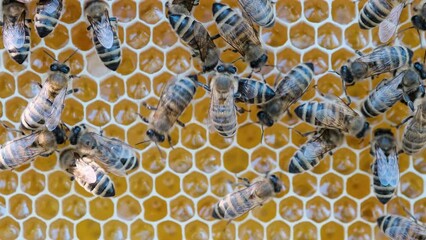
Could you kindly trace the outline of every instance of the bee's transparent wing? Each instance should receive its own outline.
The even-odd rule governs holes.
[[[91,184],[96,182],[97,178],[95,169],[93,169],[91,165],[84,160],[80,158],[79,158],[77,159],[76,160],[76,166],[73,172],[75,178],[77,178],[87,183]]]
[[[32,146],[33,144],[37,139],[41,131],[37,131],[30,134],[6,143],[3,147],[5,148],[6,145],[13,145],[11,144],[15,145],[10,147],[18,152],[18,153],[14,155],[14,160],[18,163],[23,163],[27,161],[31,160],[47,151],[43,148],[39,147],[34,147]]]
[[[61,4],[60,0],[47,0],[49,1],[45,1],[43,11],[47,13],[54,14],[57,12],[62,10],[62,2]]]
[[[114,38],[114,31],[112,26],[110,22],[109,15],[108,11],[106,10],[99,21],[89,16],[88,15],[88,19],[93,29],[95,35],[101,44],[101,45],[107,49],[109,49],[113,46]]]
[[[388,226],[384,232],[386,235],[395,237],[392,239],[411,240],[416,240],[423,239],[420,237],[426,237],[426,227],[425,227],[407,219],[403,220],[405,221],[401,221],[399,225],[392,225]],[[409,228],[408,232],[407,228]],[[409,226],[406,225],[411,225]]]
[[[127,147],[128,145],[121,141],[117,139],[110,139],[100,135],[96,133],[92,133],[92,135],[96,140],[98,144],[98,150],[101,154],[95,155],[103,167],[104,166],[107,171],[112,173],[118,176],[126,176],[123,163],[120,154],[123,150],[123,148]]]
[[[334,128],[343,130],[347,131],[347,128],[344,122],[344,121],[339,120],[336,116],[336,113],[332,112],[334,111],[330,109],[321,109],[323,110],[318,110],[315,115],[315,119],[325,126],[330,128]]]
[[[387,157],[384,152],[381,148],[376,148],[375,155],[377,163],[377,172],[379,180],[383,186],[390,186],[397,187],[399,180],[399,171],[398,160],[396,152],[394,151]]]
[[[19,17],[16,21],[16,24],[10,21],[9,17],[4,17],[3,36],[3,42],[5,46],[6,49],[10,50],[22,48],[25,42],[25,10]]]
[[[379,26],[379,38],[382,43],[385,43],[389,41],[395,33],[399,23],[400,16],[402,11],[405,6],[405,3],[401,3],[394,7],[391,12],[388,16]]]
[[[46,126],[49,131],[53,130],[57,127],[61,120],[61,114],[64,107],[64,103],[67,90],[66,88],[63,88],[60,92],[55,98],[52,105],[51,110],[51,111],[47,117],[46,115]]]

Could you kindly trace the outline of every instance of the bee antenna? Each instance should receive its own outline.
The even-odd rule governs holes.
[[[243,59],[244,58],[240,57],[235,60],[230,63],[233,64],[238,61]]]
[[[261,126],[261,142],[263,145],[264,133],[264,125],[262,123],[258,122]]]
[[[163,158],[164,156],[157,142],[154,142],[160,154],[160,157]]]
[[[75,51],[63,62],[64,64],[73,56],[78,52],[78,49],[75,49],[77,50],[73,50]]]
[[[144,140],[144,141],[136,143],[135,145],[139,145],[151,142],[151,140]]]
[[[44,53],[46,54],[55,61],[57,62],[57,59],[53,56],[47,51],[43,49]]]

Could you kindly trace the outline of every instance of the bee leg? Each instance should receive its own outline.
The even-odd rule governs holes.
[[[185,124],[179,120],[176,120],[176,123],[183,128],[185,127]]]
[[[70,181],[74,181],[75,179],[74,175],[73,177],[72,175],[70,178]]]
[[[252,112],[249,110],[245,109],[241,107],[239,107],[235,105],[236,111],[241,114],[242,114],[246,112]]]
[[[69,75],[69,78],[72,79],[76,78],[80,78],[80,76],[76,75]]]
[[[167,139],[169,144],[172,149],[174,149],[172,142],[171,136],[169,135],[167,135]]]
[[[157,108],[149,105],[145,102],[142,102],[142,105],[149,110],[155,110],[153,111],[157,110]]]
[[[75,89],[71,89],[67,91],[66,95],[73,94],[71,93],[76,93],[80,91],[80,89],[76,88]]]
[[[410,108],[412,112],[413,111],[416,110],[414,109],[414,105],[410,98],[409,97],[406,93],[403,93],[403,99]]]
[[[149,124],[149,120],[140,114],[138,112],[138,114],[142,121],[148,124]]]
[[[232,52],[236,53],[239,51],[237,50],[232,48],[228,48],[224,50],[224,52],[228,51],[232,51]]]
[[[402,206],[403,210],[411,217],[416,224],[419,224],[417,219],[411,212],[407,210],[405,206]]]
[[[414,117],[412,116],[408,116],[410,117],[405,118],[401,123],[395,126],[397,128],[398,128],[402,125],[403,125],[407,122],[412,118]]]
[[[116,22],[117,24],[117,18],[115,17],[110,17],[109,20],[113,22]]]
[[[310,131],[303,133],[295,129],[293,130],[296,131],[300,136],[304,137],[308,137],[308,136],[316,133],[318,131]]]
[[[363,56],[364,55],[360,50],[356,50],[355,53],[360,56]]]
[[[17,132],[23,135],[24,135],[26,134],[22,131],[18,129],[12,128],[7,125],[2,121],[0,121],[0,124],[8,131]]]
[[[403,153],[403,150],[399,150],[397,153],[397,155],[399,155]]]
[[[213,40],[220,38],[222,36],[219,34],[215,34],[217,35],[211,36],[212,41]]]
[[[203,83],[197,81],[197,85],[205,89],[206,91],[211,92],[211,90],[209,86]]]
[[[293,118],[293,115],[289,109],[288,108],[286,112],[290,118]]]
[[[249,179],[241,177],[238,177],[236,178],[242,182],[239,184],[242,184],[246,187],[250,186],[251,183]]]

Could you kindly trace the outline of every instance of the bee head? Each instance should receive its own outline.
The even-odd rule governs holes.
[[[86,127],[83,124],[81,128],[80,126],[77,126],[73,127],[71,131],[70,142],[71,145],[76,145],[78,140],[80,136],[82,131],[82,127]]]
[[[230,64],[226,65],[221,64],[216,67],[216,71],[220,73],[224,73],[235,74],[237,71],[236,67]]]
[[[274,123],[274,122],[270,115],[268,114],[264,111],[259,111],[257,114],[257,116],[259,120],[260,123],[269,127],[271,127]]]
[[[352,62],[351,64],[351,68],[353,76],[358,79],[364,78],[364,77],[368,70],[368,65],[360,62]]]
[[[424,17],[419,15],[414,15],[411,19],[411,21],[413,25],[416,29],[424,31],[425,29],[426,31],[426,22]]]
[[[272,185],[273,185],[274,191],[275,193],[279,193],[282,189],[282,184],[281,180],[275,175],[273,174],[269,176],[269,179]]]
[[[354,83],[354,79],[352,74],[348,66],[346,65],[345,65],[341,67],[340,72],[341,77],[344,82],[346,82],[347,85],[352,85]]]
[[[367,131],[367,129],[368,131],[370,127],[368,122],[366,121],[365,121],[362,128],[356,135],[357,138],[363,138],[365,135]]]
[[[51,132],[54,134],[57,144],[63,144],[67,139],[67,135],[64,129],[59,125]]]
[[[50,65],[50,70],[54,72],[59,72],[57,71],[64,73],[64,74],[68,74],[70,72],[70,68],[66,65],[61,63],[54,62],[56,63],[54,63]]]
[[[209,72],[213,70],[214,70],[216,64],[214,65],[204,65],[202,68],[202,70],[205,74],[205,72]]]
[[[250,62],[250,66],[255,69],[260,68],[265,65],[268,59],[268,56],[266,54],[262,54],[259,58],[255,60]]]
[[[156,142],[163,142],[165,141],[165,137],[164,135],[157,132],[153,129],[148,129],[146,133],[150,140]]]

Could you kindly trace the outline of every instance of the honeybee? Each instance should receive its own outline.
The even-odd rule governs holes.
[[[373,186],[376,196],[381,203],[385,204],[390,201],[394,194],[398,186],[399,180],[399,172],[398,159],[396,147],[396,141],[392,132],[390,129],[384,129],[380,128],[375,130],[371,148],[371,153],[375,155],[375,159],[371,167],[373,175]]]
[[[21,64],[26,60],[30,51],[30,30],[27,24],[26,15],[27,9],[24,4],[19,2],[8,0],[4,0],[3,3],[3,43],[5,48],[14,61]]]
[[[342,100],[334,96],[327,95],[324,102],[311,101],[302,104],[295,109],[295,112],[298,117],[306,122],[319,127],[338,129],[355,136],[358,138],[363,138],[366,132],[369,128],[369,124],[364,117],[356,112],[342,101]]]
[[[242,179],[244,187],[243,189],[237,190],[231,193],[226,196],[215,205],[212,213],[212,217],[216,219],[224,219],[231,220],[240,216],[256,207],[261,206],[271,199],[273,197],[282,190],[282,182],[276,175],[272,174],[266,174],[266,176],[258,177],[251,183],[246,179]]]
[[[238,1],[242,8],[250,19],[257,24],[262,27],[269,28],[273,26],[275,22],[275,15],[273,5],[271,0],[240,0]]]
[[[268,57],[265,50],[263,48],[255,30],[246,19],[234,12],[229,6],[219,3],[214,3],[212,8],[214,19],[218,27],[220,35],[222,36],[224,40],[243,56],[244,60],[250,64],[251,68],[260,68],[266,64]]]
[[[275,87],[275,92],[276,96],[270,101],[265,104],[260,106],[261,110],[257,115],[260,123],[269,127],[279,120],[283,115],[288,110],[290,106],[299,100],[306,91],[310,84],[313,78],[314,72],[313,73],[314,67],[312,63],[302,63],[291,70]]]
[[[426,239],[426,227],[419,224],[416,219],[415,221],[410,219],[399,216],[393,215],[384,215],[377,219],[378,226],[383,233],[390,238],[396,240],[419,240]]]
[[[65,130],[63,126],[59,125],[53,131],[43,130],[36,131],[28,135],[24,135],[8,142],[1,146],[0,151],[0,169],[2,170],[13,169],[20,166],[30,162],[40,155],[46,157],[50,155],[57,149],[57,145],[64,143],[67,139],[67,135]]]
[[[58,62],[54,57],[49,55],[49,56],[56,61],[50,65],[50,71],[48,77],[42,86],[41,89],[34,99],[27,105],[21,116],[21,121],[20,128],[24,130],[36,130],[45,127],[50,131],[57,127],[61,119],[61,115],[64,105],[66,95],[76,91],[76,90],[67,91],[68,87],[68,80],[72,77],[69,75],[70,69],[65,63],[76,53],[76,51],[68,57],[63,63]]]
[[[169,21],[171,25],[176,32],[179,36],[183,40],[192,48],[193,52],[193,57],[199,57],[203,63],[203,72],[211,71],[215,68],[219,61],[220,51],[214,43],[211,37],[205,28],[202,24],[191,17],[179,14],[170,14],[169,17]]]
[[[196,75],[192,75],[187,77],[183,77],[176,80],[174,79],[168,82],[162,91],[157,107],[150,106],[145,103],[143,105],[150,110],[154,110],[153,114],[149,120],[141,116],[142,120],[150,125],[146,133],[149,139],[155,143],[161,142],[165,142],[165,135],[167,135],[167,139],[171,147],[172,146],[170,134],[168,134],[174,125],[176,123],[183,127],[186,125],[178,120],[178,118],[183,112],[192,100],[196,92],[198,79]]]
[[[340,146],[343,142],[344,136],[340,130],[332,129],[322,129],[314,135],[311,139],[300,147],[293,156],[290,161],[289,168],[289,173],[301,173],[312,169],[320,163],[326,153],[331,153],[331,151]]]
[[[340,77],[341,75],[344,90],[346,93],[346,86],[350,86],[355,84],[355,82],[359,81],[366,78],[375,76],[386,72],[390,72],[399,68],[410,65],[412,60],[413,51],[405,47],[395,46],[386,46],[377,48],[372,52],[364,56],[361,52],[357,51],[357,55],[361,55],[353,61],[349,60],[347,65],[343,65],[340,70]]]
[[[375,90],[371,91],[367,99],[363,103],[361,109],[361,113],[366,117],[374,117],[380,114],[385,112],[389,109],[398,101],[403,99],[414,112],[414,105],[410,98],[410,94],[414,92],[419,92],[424,94],[425,90],[419,75],[418,73],[411,69],[401,71],[397,76],[390,80],[384,80],[377,86]],[[415,63],[416,65],[421,63]]]
[[[61,15],[62,10],[63,6],[62,0],[40,0],[37,5],[35,19],[35,25],[37,33],[41,39],[45,37],[53,31],[57,24]]]
[[[168,9],[168,13],[171,14],[181,14],[189,16],[191,15],[192,9],[195,6],[199,5],[199,1],[201,0],[168,0],[168,2],[166,2],[166,8]]]
[[[121,55],[120,42],[118,37],[117,28],[117,21],[116,17],[110,17],[109,10],[109,5],[105,1],[99,0],[90,0],[85,3],[84,11],[87,18],[90,24],[89,28],[93,29],[92,30],[93,36],[93,41],[98,55],[105,66],[111,70],[115,71],[119,67],[121,60]]]
[[[384,43],[388,41],[394,34],[397,28],[399,21],[401,13],[408,1],[406,0],[369,0],[362,9],[360,13],[359,24],[362,29],[368,29],[373,28],[379,25],[379,37],[380,41]]]
[[[72,176],[72,179],[74,179],[87,191],[97,196],[106,197],[111,197],[115,196],[115,192],[114,183],[104,170],[104,169],[97,164],[94,160],[86,156],[80,156],[74,149],[70,148],[62,151],[59,159],[61,168]]]
[[[414,14],[411,19],[411,21],[414,27],[419,30],[425,31],[426,29],[426,0],[422,0],[419,4],[414,7]]]
[[[402,150],[406,153],[410,155],[414,154],[420,151],[426,144],[426,99],[423,99],[421,103],[418,107],[414,115],[409,117],[405,119],[403,123],[408,122],[404,130],[402,141]]]
[[[223,64],[217,66],[216,70],[217,72],[210,82],[208,87],[204,87],[211,92],[211,101],[209,113],[209,117],[215,130],[221,135],[225,137],[232,137],[235,135],[237,127],[237,121],[235,101],[236,100],[252,104],[258,104],[267,102],[275,96],[275,92],[267,85],[261,82],[250,79],[242,78],[238,78],[235,74],[237,70],[233,65],[221,65]]]
[[[133,147],[116,138],[109,138],[88,129],[85,124],[81,124],[72,128],[70,138],[70,144],[75,146],[79,153],[92,159],[96,159],[103,166],[109,171],[119,176],[125,176],[126,172],[136,168],[138,165],[138,155]]]

